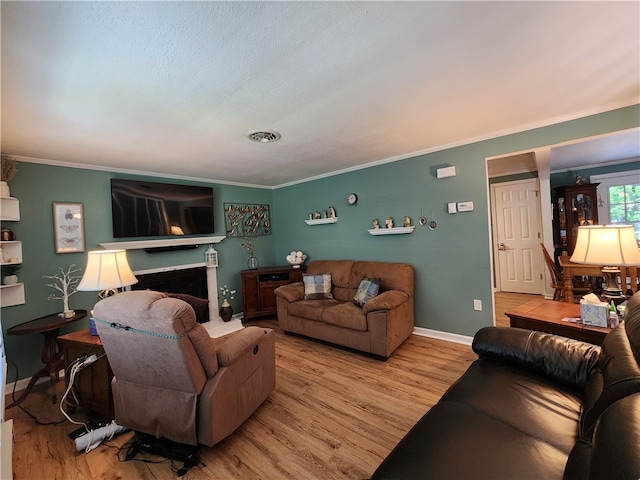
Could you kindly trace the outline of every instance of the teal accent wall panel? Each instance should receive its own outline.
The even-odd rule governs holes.
[[[415,326],[472,337],[480,327],[493,324],[493,284],[490,261],[490,236],[486,158],[537,148],[600,134],[639,127],[640,121],[638,105],[606,113],[484,141],[277,189],[274,193],[276,255],[283,259],[292,249],[301,250],[312,259],[348,259],[404,262],[412,264],[415,270]],[[373,218],[379,218],[384,225],[384,218],[391,215],[398,224],[404,215],[409,215],[416,226],[412,234],[373,237],[367,233]],[[307,226],[304,221],[312,211],[323,210],[330,205],[337,207],[338,224]],[[447,202],[474,201],[474,212],[447,214]],[[456,166],[456,177],[436,179],[436,169],[450,165]],[[435,231],[416,225],[421,213],[438,223]],[[358,195],[357,206],[348,206],[345,198],[350,191]],[[483,311],[473,311],[473,299],[482,300]]]
[[[575,183],[575,175],[578,175],[587,179],[588,181],[592,175],[598,175],[615,173],[636,170],[640,170],[640,159],[630,159],[629,162],[606,166],[602,166],[590,168],[581,168],[574,170],[564,172],[552,173],[550,177],[550,185],[552,189],[560,186],[571,185]]]
[[[14,231],[23,245],[23,265],[18,277],[25,285],[26,304],[2,308],[2,328],[5,333],[8,358],[18,366],[20,379],[30,376],[42,366],[39,359],[42,340],[41,335],[7,336],[5,330],[17,324],[62,310],[62,300],[46,300],[55,291],[45,284],[52,283],[41,276],[58,274],[60,267],[66,271],[72,263],[80,267],[84,273],[87,251],[100,248],[99,243],[118,241],[112,237],[110,191],[110,177],[137,178],[152,181],[182,183],[210,186],[214,189],[215,221],[215,235],[225,235],[223,202],[272,204],[272,190],[142,176],[124,175],[101,171],[19,162],[17,176],[10,182],[11,194],[20,200],[21,222],[2,222]],[[52,202],[78,202],[84,204],[86,252],[82,253],[56,254],[54,246]],[[226,238],[214,247],[219,253],[218,283],[239,291],[231,302],[236,313],[242,311],[240,271],[246,269],[248,256],[242,247],[240,238]],[[148,254],[142,250],[128,250],[128,258],[133,270],[145,270],[169,266],[204,262],[204,253],[210,244],[202,244],[198,249],[154,254]],[[262,265],[274,264],[274,235],[255,237],[256,253]],[[97,292],[78,292],[70,297],[70,308],[91,310],[97,299]],[[88,327],[88,318],[62,329],[64,333]],[[8,379],[12,382],[16,372],[9,368]]]

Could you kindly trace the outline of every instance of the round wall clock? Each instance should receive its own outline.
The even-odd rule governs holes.
[[[356,194],[354,193],[349,193],[346,198],[347,203],[350,205],[355,205],[357,202],[358,198]]]

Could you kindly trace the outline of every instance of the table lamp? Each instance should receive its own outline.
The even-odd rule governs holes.
[[[88,257],[84,275],[77,287],[77,291],[100,291],[98,297],[102,299],[117,293],[117,289],[137,283],[138,281],[129,266],[125,250],[97,250],[88,252]],[[93,318],[90,318],[90,330],[92,335],[97,335]]]
[[[602,272],[607,281],[601,300],[609,302],[613,300],[615,304],[623,302],[626,298],[618,284],[617,277],[620,272],[618,266],[640,266],[640,253],[634,231],[634,227],[630,225],[594,225],[579,227],[576,245],[570,261],[578,263],[597,265],[603,265]],[[626,284],[626,279],[621,283]]]

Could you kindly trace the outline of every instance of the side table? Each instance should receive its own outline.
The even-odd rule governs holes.
[[[78,358],[84,355],[88,356],[94,354],[98,357],[97,361],[79,371],[75,377],[76,396],[81,407],[96,413],[105,420],[111,420],[115,418],[111,382],[113,374],[99,336],[92,336],[89,328],[60,336],[58,340],[62,346],[66,371],[65,384],[68,388],[70,378],[68,369],[70,364]],[[69,413],[74,413],[72,408]]]
[[[43,335],[44,341],[40,356],[42,362],[45,366],[33,375],[27,387],[20,397],[5,408],[9,409],[21,403],[31,391],[39,378],[46,376],[50,376],[52,395],[52,403],[56,404],[56,383],[59,378],[59,370],[64,367],[60,346],[57,341],[58,336],[61,328],[71,324],[87,316],[87,310],[76,310],[74,316],[70,318],[65,318],[57,314],[53,314],[41,317],[12,327],[7,330],[7,335],[22,335],[38,333]]]

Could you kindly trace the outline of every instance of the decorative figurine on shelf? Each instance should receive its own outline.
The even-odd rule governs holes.
[[[575,177],[575,184],[580,185],[586,184],[588,183],[586,178],[576,174]]]
[[[314,219],[314,215],[313,213],[309,213],[309,220],[313,220]]]
[[[403,225],[403,227],[410,227],[411,225],[411,218],[408,216],[404,216]]]
[[[326,218],[324,219],[328,218],[328,212],[329,211],[325,210],[323,212],[323,218]]]
[[[379,220],[376,218],[377,219],[373,219],[373,228],[375,229],[379,229],[380,227]]]
[[[394,226],[394,222],[392,218],[391,217],[387,217],[385,221],[385,227],[388,228],[393,228]]]
[[[315,219],[321,219],[321,215],[319,211],[316,211],[315,214]]]
[[[337,214],[335,208],[332,206],[329,207],[329,212],[330,218],[336,218],[337,216]]]

